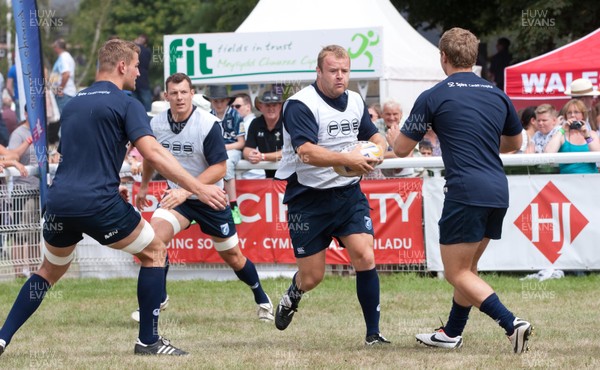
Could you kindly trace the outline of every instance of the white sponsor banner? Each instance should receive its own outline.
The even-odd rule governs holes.
[[[551,268],[565,270],[600,269],[600,254],[596,243],[600,238],[600,208],[595,195],[600,185],[600,174],[588,175],[561,175],[509,176],[510,205],[504,220],[502,239],[491,241],[479,264],[479,270],[505,271],[510,270],[539,270]],[[442,189],[445,182],[443,178],[426,178],[423,188],[427,267],[432,271],[444,271],[439,249],[439,234],[438,223],[441,213],[444,198]]]
[[[164,48],[162,53],[163,57],[165,79],[172,74],[178,72],[186,73],[195,85],[249,83],[291,83],[301,81],[313,81],[316,77],[317,56],[323,46],[333,44],[340,45],[347,50],[351,59],[351,78],[356,79],[378,79],[382,74],[382,27],[345,29],[254,33],[221,33],[165,35],[163,41]]]

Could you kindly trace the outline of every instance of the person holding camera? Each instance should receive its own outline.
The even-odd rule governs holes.
[[[546,153],[569,152],[579,152],[600,151],[600,144],[598,134],[594,131],[590,129],[586,123],[587,119],[587,108],[581,100],[573,99],[566,103],[563,109],[565,116],[558,131],[559,134],[553,136],[546,146],[544,152]],[[568,163],[566,164],[559,164],[560,174],[566,174],[598,173],[598,169],[595,163]]]

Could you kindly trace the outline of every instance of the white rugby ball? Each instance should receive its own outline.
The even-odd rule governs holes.
[[[342,148],[341,152],[344,153],[350,152],[355,149],[357,145],[362,146],[360,150],[363,156],[370,158],[377,159],[383,159],[383,151],[380,146],[372,142],[368,141],[359,141]],[[334,171],[341,176],[350,177],[360,176],[362,174],[360,172],[352,170],[351,168],[344,166],[333,166]],[[374,168],[375,166],[378,164],[374,164]]]

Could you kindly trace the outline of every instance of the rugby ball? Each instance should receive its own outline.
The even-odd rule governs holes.
[[[366,141],[359,141],[342,148],[341,153],[347,153],[353,151],[359,144],[361,148],[360,150],[363,156],[370,158],[383,160],[384,153],[380,146],[372,142]],[[360,176],[362,174],[360,172],[352,170],[351,168],[344,166],[333,166],[334,171],[341,176],[350,177]],[[374,164],[373,168],[374,167],[378,164]]]

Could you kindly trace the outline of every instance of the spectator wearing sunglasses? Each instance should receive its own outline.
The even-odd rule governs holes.
[[[252,101],[250,96],[246,93],[239,93],[235,95],[235,99],[231,105],[240,115],[243,119],[243,123],[245,128],[246,136],[247,141],[249,129],[252,122],[256,117],[253,111],[252,106]],[[252,169],[254,170],[249,170],[242,173],[242,179],[265,179],[265,171],[261,169]]]

